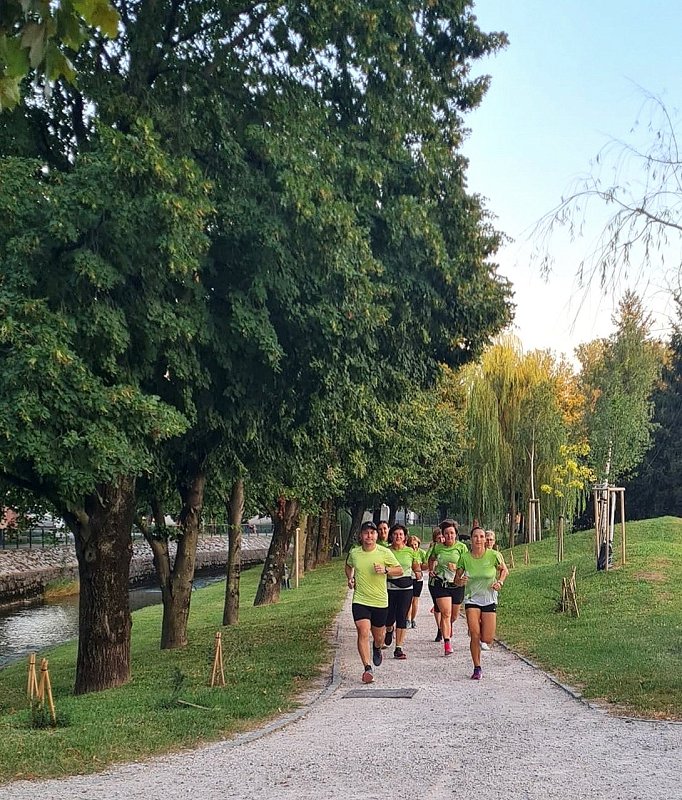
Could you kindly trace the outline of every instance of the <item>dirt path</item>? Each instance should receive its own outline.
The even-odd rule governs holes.
[[[551,799],[653,800],[682,798],[679,776],[682,759],[682,725],[615,719],[574,699],[539,672],[498,646],[483,656],[483,681],[472,682],[467,638],[461,621],[456,625],[455,654],[445,659],[441,645],[433,643],[434,623],[428,612],[429,598],[424,598],[417,629],[408,633],[408,661],[393,661],[389,650],[372,687],[362,687],[354,631],[348,605],[339,618],[339,649],[336,664],[337,682],[296,721],[260,735],[216,744],[195,751],[115,768],[103,774],[46,782],[19,782],[0,788],[0,800],[33,800],[38,796],[55,800],[144,800],[313,799],[365,800],[427,797],[432,800],[457,797],[463,800],[547,800]],[[416,688],[413,699],[344,698],[349,689]]]

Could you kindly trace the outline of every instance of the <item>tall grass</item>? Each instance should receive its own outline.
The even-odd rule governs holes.
[[[252,605],[260,570],[245,571],[242,576],[242,606],[239,625],[221,629],[224,584],[216,584],[193,594],[189,630],[190,644],[186,650],[159,651],[161,609],[157,606],[135,611],[132,638],[132,681],[126,686],[98,693],[74,697],[71,692],[75,675],[76,643],[67,643],[41,655],[48,655],[55,702],[64,726],[38,730],[31,727],[26,695],[26,664],[15,664],[0,671],[0,783],[19,778],[33,778],[93,772],[113,763],[136,759],[192,746],[238,732],[297,706],[297,696],[317,678],[329,657],[329,629],[348,589],[339,563],[319,568],[305,577],[299,590],[283,591],[280,604],[255,609]],[[209,689],[216,630],[222,629],[226,687]],[[178,704],[178,700],[188,702],[203,708]]]

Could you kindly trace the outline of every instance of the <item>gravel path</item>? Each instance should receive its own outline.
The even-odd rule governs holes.
[[[98,775],[43,782],[18,782],[0,788],[0,800],[33,800],[37,796],[54,800],[220,800],[257,798],[367,800],[424,796],[432,800],[456,797],[504,800],[594,799],[605,800],[653,800],[682,798],[679,767],[682,762],[682,724],[618,720],[573,698],[544,675],[498,645],[483,655],[483,681],[471,682],[467,639],[462,621],[456,625],[455,653],[446,660],[439,645],[432,641],[435,628],[424,597],[416,630],[407,632],[408,661],[393,661],[389,650],[373,686],[363,687],[348,604],[339,618],[339,646],[332,685],[292,722],[194,751],[118,767]],[[413,699],[344,698],[349,689],[417,688]]]

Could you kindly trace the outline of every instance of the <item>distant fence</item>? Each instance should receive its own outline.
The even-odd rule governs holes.
[[[71,543],[75,540],[70,530],[61,527],[49,526],[33,526],[24,530],[14,527],[0,528],[0,550],[17,549],[36,549],[47,548]],[[250,525],[245,522],[242,526],[242,536],[247,538],[252,537],[268,537],[272,536],[273,526],[271,522],[264,522]],[[224,523],[205,522],[201,527],[200,536],[228,536],[228,525]],[[144,538],[141,531],[135,526],[132,533],[133,540]]]

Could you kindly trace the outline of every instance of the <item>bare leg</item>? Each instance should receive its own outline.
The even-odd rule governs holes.
[[[482,641],[489,645],[492,644],[496,630],[496,612],[483,612],[481,615],[481,641]]]
[[[481,613],[479,608],[466,608],[466,615],[470,638],[470,651],[474,667],[480,667],[480,655],[481,651],[480,647],[481,635]]]
[[[440,614],[440,623],[439,627],[444,639],[450,639],[452,632],[452,601],[450,597],[437,598],[437,603]]]
[[[371,624],[369,619],[355,620],[357,632],[357,648],[364,667],[372,664],[372,661],[370,653],[369,636],[370,636]]]

